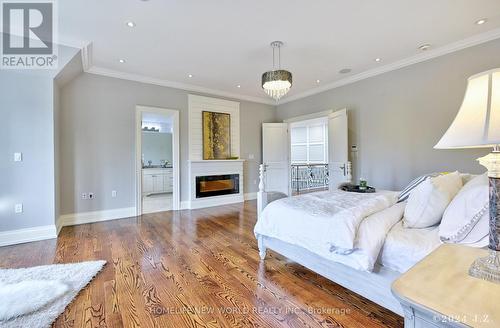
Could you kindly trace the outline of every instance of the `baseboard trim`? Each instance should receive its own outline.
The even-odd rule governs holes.
[[[58,234],[62,227],[83,224],[105,221],[124,218],[133,217],[137,215],[136,207],[130,207],[126,208],[122,208],[107,210],[76,213],[61,215],[58,220],[57,225],[57,232]]]
[[[37,241],[49,239],[57,238],[57,233],[55,225],[47,225],[45,226],[41,226],[0,232],[0,247],[5,246],[24,243]]]
[[[190,201],[181,201],[180,204],[180,209],[183,210],[190,209]]]

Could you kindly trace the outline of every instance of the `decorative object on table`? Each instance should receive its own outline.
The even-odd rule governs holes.
[[[493,147],[493,152],[486,156],[478,159],[479,163],[488,169],[489,185],[489,207],[490,217],[489,256],[477,259],[468,271],[471,276],[494,282],[500,283],[500,171],[500,69],[494,69],[473,76],[469,78],[464,98],[458,114],[449,128],[435,147],[439,149],[448,149]]]
[[[367,181],[363,178],[361,178],[359,184],[359,189],[362,190],[366,190],[367,188]]]
[[[143,127],[142,130],[148,132],[159,132],[159,129],[154,127]]]
[[[271,97],[277,101],[281,98],[288,93],[292,85],[292,73],[286,70],[281,69],[281,59],[280,50],[284,43],[281,41],[274,41],[270,44],[273,50],[273,70],[266,72],[262,74],[262,87],[266,93]],[[275,57],[276,48],[278,53],[278,63],[276,70]]]
[[[226,113],[221,113],[205,111],[202,112],[203,140],[203,159],[207,160],[228,159],[231,155],[230,119],[230,114]]]
[[[376,191],[377,190],[373,187],[367,186],[367,185],[363,188],[359,185],[346,184],[340,187],[340,189],[344,191],[350,192],[365,193],[375,193]]]
[[[78,263],[48,265],[29,268],[15,269],[0,269],[0,313],[3,314],[0,320],[0,327],[4,328],[25,327],[50,327],[59,315],[63,313],[66,307],[103,267],[107,261],[90,261]],[[38,281],[34,285],[33,281]]]

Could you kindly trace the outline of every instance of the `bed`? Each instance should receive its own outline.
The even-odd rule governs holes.
[[[320,192],[291,197],[276,195],[259,200],[260,211],[258,220],[254,230],[258,243],[260,257],[264,260],[266,256],[266,250],[270,249],[398,314],[403,315],[403,310],[391,292],[391,285],[394,280],[441,244],[436,227],[425,229],[405,229],[402,225],[405,203],[397,203],[397,192],[383,191],[371,195],[352,193],[336,190],[334,191]]]

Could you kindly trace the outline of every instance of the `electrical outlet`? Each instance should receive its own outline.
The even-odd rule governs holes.
[[[248,159],[253,160],[254,158],[254,154],[248,154]]]
[[[118,197],[117,196],[117,191],[115,190],[114,189],[111,193],[112,198]]]
[[[15,153],[14,154],[14,161],[17,162],[22,162],[22,153],[18,152],[17,152]]]
[[[22,213],[23,211],[23,204],[21,203],[17,204],[15,204],[15,213]]]
[[[90,199],[94,199],[94,193],[88,193],[88,198]]]
[[[81,196],[82,199],[85,200],[87,199],[87,193],[82,193]]]

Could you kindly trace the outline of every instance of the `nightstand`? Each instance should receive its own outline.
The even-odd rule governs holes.
[[[444,244],[421,261],[395,281],[392,286],[392,292],[402,305],[405,315],[405,327],[488,327],[500,327],[500,285],[468,276],[468,270],[474,260],[487,254],[487,250],[457,245]]]

